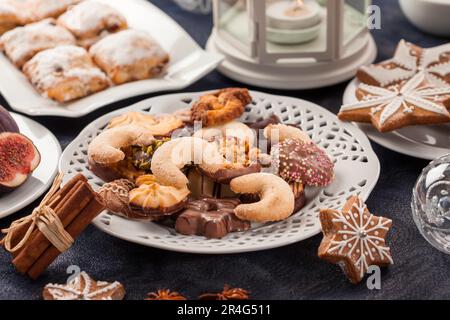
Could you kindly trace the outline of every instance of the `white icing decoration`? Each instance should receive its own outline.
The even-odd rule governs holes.
[[[369,75],[383,86],[387,86],[394,83],[411,78],[420,72],[424,73],[427,80],[431,83],[438,86],[450,85],[434,74],[444,77],[450,74],[450,62],[438,63],[441,56],[446,53],[450,53],[450,44],[448,44],[432,48],[424,49],[419,57],[412,55],[411,45],[402,39],[399,44],[394,57],[388,62],[392,62],[399,66],[398,68],[388,68],[377,65],[365,66],[360,69]]]
[[[396,88],[385,89],[383,88],[361,84],[360,89],[373,94],[373,98],[350,104],[343,105],[340,112],[349,111],[367,108],[371,108],[371,113],[374,115],[382,109],[383,110],[380,116],[380,123],[383,124],[398,111],[402,107],[409,113],[414,112],[414,107],[411,111],[411,106],[416,107],[435,113],[450,117],[450,114],[445,106],[441,103],[433,102],[438,97],[445,98],[445,96],[450,95],[450,86],[441,87],[427,86],[422,85],[425,79],[424,73],[419,73],[404,84],[400,90]]]
[[[333,223],[342,223],[348,229],[338,231],[338,234],[348,236],[348,238],[339,241],[333,240],[327,252],[328,253],[337,253],[343,255],[346,247],[351,248],[345,255],[350,258],[354,252],[361,254],[358,258],[355,266],[359,271],[362,278],[369,265],[368,256],[372,262],[375,260],[374,254],[378,254],[381,259],[385,259],[392,264],[393,262],[389,252],[389,248],[384,244],[384,240],[378,236],[377,232],[390,230],[387,226],[391,221],[381,217],[376,225],[372,220],[374,217],[371,213],[365,222],[364,215],[367,211],[366,205],[359,199],[353,205],[352,209],[357,212],[357,218],[352,218],[350,222],[344,216],[343,212],[339,211],[334,212]],[[383,242],[381,246],[379,241]]]
[[[92,281],[90,277],[83,271],[79,275],[66,285],[56,284],[49,284],[45,287],[51,295],[53,299],[58,300],[91,300],[103,294],[105,294],[117,288],[120,284],[119,282],[109,283],[101,281],[96,283],[98,289],[92,292]],[[106,297],[102,297],[102,300],[111,300],[110,296]],[[83,280],[85,286],[82,286],[81,280]]]
[[[406,69],[411,70],[417,68],[418,62],[418,57],[414,56],[410,47],[406,41],[402,40],[401,40],[398,46],[394,56],[393,58],[393,62]]]

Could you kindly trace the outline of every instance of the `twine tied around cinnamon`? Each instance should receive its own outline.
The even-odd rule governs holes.
[[[70,248],[74,241],[71,235],[67,232],[58,216],[49,205],[49,201],[59,189],[62,181],[63,175],[61,172],[55,179],[49,191],[37,208],[35,208],[31,214],[15,221],[11,224],[9,228],[0,230],[7,235],[2,241],[6,250],[9,252],[13,253],[21,249],[26,244],[34,230],[37,228],[49,241],[53,245],[61,252],[63,252]],[[30,224],[24,236],[16,246],[12,248],[11,242],[14,234],[16,232],[25,225]]]

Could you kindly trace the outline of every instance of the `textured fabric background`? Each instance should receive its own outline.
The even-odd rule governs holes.
[[[143,299],[147,292],[160,288],[170,288],[181,292],[192,298],[205,291],[220,290],[225,283],[251,290],[251,297],[257,299],[425,299],[450,298],[450,258],[431,247],[420,235],[413,222],[410,210],[411,190],[416,179],[428,162],[399,154],[374,144],[374,148],[381,162],[381,177],[367,204],[373,213],[380,214],[393,219],[393,227],[388,240],[396,264],[382,271],[382,289],[373,291],[367,289],[365,283],[356,286],[349,283],[337,267],[319,260],[316,254],[322,235],[286,247],[260,252],[220,256],[195,255],[163,251],[125,242],[107,235],[92,226],[81,236],[73,247],[59,258],[38,281],[32,281],[16,273],[11,264],[9,255],[0,249],[0,299],[40,299],[42,287],[49,282],[65,282],[66,276],[65,271],[68,265],[76,264],[96,278],[103,280],[119,280],[126,286],[128,299]],[[373,32],[379,47],[379,61],[391,57],[397,43],[402,38],[426,47],[441,44],[448,41],[424,34],[409,24],[402,14],[395,0],[379,0],[374,2],[382,7],[382,30]],[[63,148],[88,124],[103,114],[151,96],[147,95],[119,102],[79,119],[64,119],[41,117],[35,119],[50,129],[58,138]],[[164,0],[151,1],[161,8],[185,28],[193,38],[204,46],[211,28],[211,17],[183,12],[172,1]],[[335,86],[316,90],[291,92],[259,89],[270,93],[294,96],[313,101],[334,112],[338,111],[346,83]],[[198,91],[223,87],[242,85],[214,72],[183,91]],[[0,221],[0,227],[6,227],[12,220],[31,212],[32,205],[21,212]],[[0,95],[0,104],[7,105]]]

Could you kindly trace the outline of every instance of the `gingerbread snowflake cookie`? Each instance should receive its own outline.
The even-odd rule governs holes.
[[[356,196],[352,196],[346,203],[341,211],[328,209],[321,210],[320,217],[324,237],[318,251],[319,257],[325,260],[339,265],[352,283],[359,283],[364,277],[369,267],[374,265],[381,266],[386,266],[394,263],[389,249],[386,245],[385,238],[392,224],[392,220],[385,218],[372,215],[368,210],[363,200]]]
[[[408,42],[401,40],[397,47],[397,49],[393,58],[378,64],[361,67],[357,75],[358,79],[363,83],[371,85],[386,87],[412,78],[419,73],[423,74],[428,82],[434,85],[441,86],[450,85],[450,44],[447,44],[432,48],[421,48]]]
[[[122,284],[118,282],[109,283],[107,282],[93,280],[87,273],[83,272],[66,284],[50,284],[46,285],[43,291],[43,296],[44,300],[122,300],[125,295],[125,290]]]
[[[341,109],[338,115],[339,119],[344,121],[371,122],[376,129],[381,132],[386,132],[395,130],[406,126],[424,124],[433,124],[450,122],[450,113],[448,109],[450,106],[450,86],[435,86],[426,80],[426,76],[422,73],[418,73],[408,81],[385,88],[363,84],[358,87],[356,94],[359,101],[354,103],[344,104]]]

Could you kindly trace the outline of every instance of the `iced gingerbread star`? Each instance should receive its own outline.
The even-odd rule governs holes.
[[[421,48],[405,41],[401,39],[393,58],[379,64],[361,67],[357,75],[358,79],[363,83],[377,86],[386,87],[412,78],[419,73],[423,74],[428,82],[436,86],[445,86],[450,84],[450,44],[447,44],[432,48]]]
[[[94,281],[89,275],[83,271],[77,276],[66,284],[49,284],[45,286],[43,293],[44,300],[122,300],[125,295],[125,288],[118,282],[109,283],[101,281]]]
[[[393,222],[389,219],[372,215],[368,210],[363,201],[357,196],[352,196],[346,203],[341,211],[326,209],[320,211],[320,219],[322,226],[324,237],[318,251],[319,257],[325,260],[339,265],[352,283],[359,283],[364,277],[369,267],[374,265],[381,266],[386,266],[393,263],[390,248],[386,246],[385,238]]]
[[[343,105],[338,115],[339,119],[344,121],[371,122],[376,129],[381,132],[387,132],[411,125],[428,124],[433,124],[450,122],[450,113],[448,109],[450,106],[450,86],[435,86],[426,81],[424,73],[418,73],[411,79],[403,83],[384,88],[364,84],[360,84],[357,90],[356,95],[359,101],[357,102]]]

